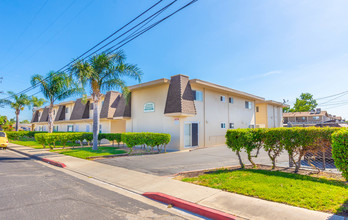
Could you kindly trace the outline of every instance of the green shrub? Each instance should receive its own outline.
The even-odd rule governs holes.
[[[244,146],[248,146],[252,145],[252,136],[249,129],[231,129],[233,130],[228,130],[226,134],[226,143],[228,147],[229,148],[237,154],[239,161],[241,167],[243,168],[245,167],[241,157],[240,152],[246,147]]]
[[[130,153],[131,153],[133,149],[134,146],[143,146],[145,145],[152,148],[157,147],[159,153],[161,148],[164,148],[164,152],[166,152],[166,145],[170,142],[171,138],[172,137],[168,134],[159,133],[143,132],[132,132],[128,133],[122,133],[121,137],[121,141],[126,144],[128,148],[130,148],[129,154]]]
[[[342,176],[348,181],[348,129],[344,129],[337,131],[332,134],[332,154],[335,164],[336,167],[342,172]]]
[[[240,154],[243,149],[247,152],[250,163],[255,167],[255,163],[250,159],[253,157],[257,157],[259,151],[262,146],[267,153],[272,162],[272,167],[275,168],[277,158],[284,149],[288,152],[290,160],[295,166],[295,172],[298,172],[301,166],[301,159],[308,153],[313,153],[324,152],[331,147],[331,134],[334,132],[339,130],[339,128],[332,128],[304,127],[306,128],[298,127],[293,128],[274,128],[252,129],[238,129],[228,130],[226,134],[226,145],[236,153],[239,159],[241,167],[244,167]],[[311,163],[310,159],[307,160],[309,164],[314,167]],[[256,152],[255,155],[251,155],[251,152]]]
[[[8,137],[8,139],[13,140],[20,140],[22,138],[26,137],[30,138],[34,138],[35,134],[42,133],[46,133],[48,132],[32,131],[6,131],[6,133]]]

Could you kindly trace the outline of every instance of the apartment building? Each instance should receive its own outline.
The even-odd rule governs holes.
[[[261,128],[267,128],[282,127],[283,125],[283,108],[289,106],[279,102],[278,102],[271,100],[265,100],[263,101],[257,101],[256,104],[256,127]]]
[[[242,128],[255,128],[257,124],[256,106],[265,103],[270,106],[275,106],[280,109],[279,103],[272,101],[266,101],[261,97],[215,84],[197,79],[191,79],[184,75],[176,75],[168,79],[160,79],[128,87],[130,96],[127,102],[120,92],[108,91],[103,98],[100,115],[101,127],[101,132],[107,133],[112,132],[150,132],[169,133],[172,139],[167,148],[174,150],[182,150],[191,147],[220,145],[225,143],[225,136],[227,129]],[[92,107],[90,98],[85,105],[80,98],[74,102],[60,103],[54,107],[55,115],[55,131],[92,131]],[[48,108],[38,109],[34,114],[32,122],[36,126],[35,130],[47,130]],[[273,115],[267,114],[267,125],[280,126],[282,112],[277,109]]]

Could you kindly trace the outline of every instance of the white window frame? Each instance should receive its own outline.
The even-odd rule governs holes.
[[[220,96],[220,101],[222,102],[226,102],[226,97],[224,96]]]
[[[221,122],[220,124],[220,128],[225,129],[226,127],[226,123],[225,122]]]
[[[66,107],[65,109],[65,113],[68,114],[69,112],[69,107]]]
[[[250,101],[245,101],[245,108],[248,109],[252,109],[252,102]]]
[[[235,127],[234,128],[234,124],[235,123],[231,122],[229,124],[229,129],[234,129]]]
[[[144,112],[154,112],[155,110],[155,103],[153,102],[148,102],[144,104],[144,109],[143,107]],[[152,105],[154,107],[151,109],[146,109],[147,104],[148,105]]]
[[[229,97],[229,103],[232,104],[234,103],[234,101],[233,97]]]
[[[195,94],[194,100],[197,101],[203,101],[203,92],[198,90],[192,90],[196,93]]]
[[[73,132],[74,130],[74,125],[67,125],[67,132],[69,132]],[[69,127],[71,127],[71,131],[69,129]]]

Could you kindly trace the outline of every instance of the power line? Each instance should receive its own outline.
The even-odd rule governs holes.
[[[28,46],[23,49],[16,57],[3,66],[5,67],[10,64],[23,54],[36,40],[41,38],[41,36],[42,36],[57,22],[69,9],[75,4],[76,0],[75,0],[70,4],[60,13],[58,17],[56,17],[54,21],[50,23],[51,24],[47,26],[44,31],[43,31],[33,40],[31,42]]]
[[[345,92],[342,92],[332,95],[324,97],[318,98],[315,100],[319,100],[328,98],[335,97],[335,96],[343,94],[348,93],[348,91],[343,91]]]
[[[120,46],[115,49],[110,52],[112,52],[118,49],[131,41],[135,39],[149,30],[156,26],[160,23],[177,13],[190,5],[198,1],[199,0],[192,0],[192,1],[185,5],[169,15],[155,23],[148,27],[144,30],[139,32],[133,37],[129,40]],[[90,49],[86,52],[81,55],[77,58],[60,69],[59,71],[67,67],[78,59],[80,58],[101,44],[128,25],[144,14],[151,9],[161,2],[162,0],[158,2],[153,6],[148,9],[140,15],[138,16],[130,22],[125,25],[108,37],[99,43],[95,46]],[[29,88],[25,90],[19,93],[23,93],[28,91],[36,87],[38,85],[35,85]],[[150,17],[146,19],[137,25],[136,27],[140,24],[152,17],[150,15]],[[160,11],[156,12],[153,16],[155,15],[162,10],[163,10],[163,7]],[[176,0],[169,4],[169,5],[173,4]],[[134,26],[131,30],[135,28]],[[47,80],[48,76],[45,80]],[[110,44],[110,43],[111,42],[107,43]],[[88,55],[89,56],[93,54]],[[130,37],[129,35],[128,38]],[[97,50],[98,51],[101,49]]]
[[[109,39],[123,29],[132,23],[140,17],[156,6],[161,2],[164,0],[160,0],[149,8],[136,17],[126,24],[114,32],[106,38],[98,43],[94,46],[75,59],[64,66],[57,71],[58,72],[62,70],[70,65],[80,58],[82,57]],[[17,95],[23,93],[25,93],[37,87],[40,83],[38,83],[34,85],[17,93]],[[49,79],[49,77],[47,77],[43,80],[45,80]]]

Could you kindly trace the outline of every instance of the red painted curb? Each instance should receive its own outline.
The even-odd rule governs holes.
[[[190,202],[171,196],[166,194],[154,192],[145,192],[147,193],[143,193],[143,196],[171,205],[191,212],[211,219],[222,220],[233,220],[237,219],[235,216],[228,214],[224,212],[203,206]]]
[[[45,158],[41,158],[41,160],[45,162],[59,167],[64,168],[67,166],[63,163],[59,162],[49,159]]]

